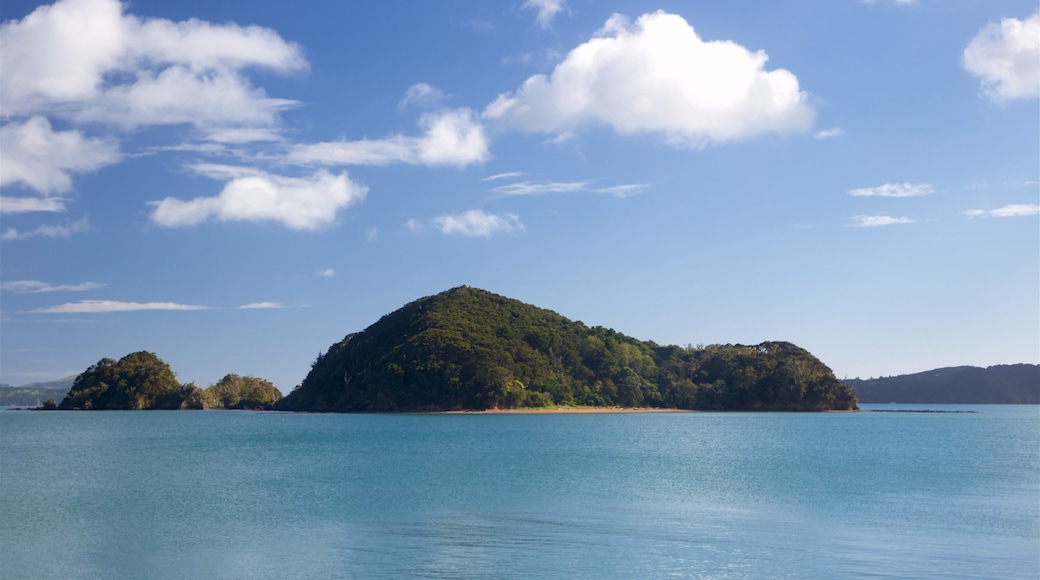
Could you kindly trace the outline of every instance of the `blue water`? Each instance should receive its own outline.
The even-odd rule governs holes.
[[[1040,578],[1040,406],[950,406],[973,414],[866,413],[731,413],[564,415],[298,415],[237,412],[0,412],[0,577],[11,578],[1022,578]]]

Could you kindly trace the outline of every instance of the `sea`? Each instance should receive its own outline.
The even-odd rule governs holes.
[[[291,414],[231,411],[45,412],[0,410],[0,575],[3,579],[476,578],[732,579],[757,578],[961,578],[1037,579],[1040,575],[1040,406],[863,405],[868,412],[834,413],[381,414]]]

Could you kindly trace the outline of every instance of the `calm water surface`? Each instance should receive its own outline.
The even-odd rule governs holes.
[[[564,415],[299,415],[234,412],[0,412],[0,576],[6,578],[1040,578],[1040,406],[950,406],[973,414],[871,413],[727,413]]]

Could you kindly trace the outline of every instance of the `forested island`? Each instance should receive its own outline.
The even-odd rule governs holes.
[[[42,407],[66,410],[109,410],[206,409],[220,408],[233,409],[269,409],[282,397],[281,392],[266,380],[229,374],[207,389],[201,389],[192,384],[180,384],[168,364],[153,353],[142,351],[129,354],[118,360],[104,358],[76,377],[69,392],[59,404],[49,401]]]
[[[812,411],[857,409],[855,394],[828,367],[805,350],[787,342],[767,342],[756,345],[716,345],[701,347],[662,346],[632,338],[607,328],[586,326],[556,313],[475,288],[460,287],[414,301],[385,316],[362,332],[349,334],[318,357],[302,384],[273,407],[278,410],[316,412],[399,412],[533,408],[557,406],[634,407],[716,410],[779,410]]]
[[[986,368],[970,366],[948,367],[912,374],[869,379],[853,379],[845,381],[854,389],[860,402],[867,403],[998,404],[1040,404],[1040,365],[1031,364],[994,365]]]

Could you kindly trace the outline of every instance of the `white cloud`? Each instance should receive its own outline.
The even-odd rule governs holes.
[[[318,274],[321,278],[322,277],[330,278],[335,276],[335,270],[332,268],[326,268],[326,269],[319,271]]]
[[[72,285],[53,285],[45,282],[32,280],[21,280],[6,282],[0,284],[0,289],[17,293],[38,293],[61,292],[70,292],[87,291],[105,288],[105,284],[92,282],[88,282]]]
[[[833,127],[833,128],[822,130],[814,134],[814,138],[818,140],[822,140],[840,136],[844,135],[844,131],[838,127]]]
[[[419,221],[414,218],[410,218],[406,223],[406,227],[410,232],[414,233],[418,233],[424,230],[422,225]]]
[[[523,172],[506,172],[488,176],[490,177],[483,178],[483,181],[494,181],[498,180],[524,176],[526,174]]]
[[[554,16],[565,9],[566,0],[526,0],[522,7],[526,9],[532,9],[538,12],[536,19],[540,27],[544,29],[550,28]]]
[[[285,139],[275,130],[270,128],[222,128],[208,131],[206,138],[211,141],[228,144],[239,144],[259,142],[277,142]]]
[[[585,191],[589,184],[586,180],[581,182],[546,182],[542,183],[528,182],[522,182],[512,183],[492,188],[490,191],[498,196],[504,197],[542,195],[550,193],[569,193]]]
[[[247,310],[254,309],[276,309],[287,308],[284,304],[277,302],[266,301],[264,302],[250,303],[239,306],[239,309]]]
[[[343,165],[366,165],[383,166],[400,163],[408,164],[465,166],[474,163],[483,162],[489,158],[488,143],[484,130],[470,109],[462,109],[424,114],[420,119],[420,126],[425,130],[421,137],[391,136],[384,139],[327,142],[294,146],[287,157],[290,162],[307,165],[318,164],[338,166]]]
[[[272,125],[278,111],[291,103],[266,97],[262,91],[251,86],[240,71],[248,67],[260,67],[282,73],[305,69],[307,65],[299,48],[265,27],[213,24],[197,20],[174,22],[163,19],[143,19],[123,13],[124,5],[117,0],[62,0],[52,5],[39,7],[27,17],[0,25],[0,65],[5,81],[0,88],[0,99],[4,104],[4,115],[54,114],[72,119],[103,120],[126,126],[175,123],[188,123],[200,126],[234,123]]]
[[[891,183],[874,187],[853,189],[848,192],[851,196],[869,197],[871,196],[900,198],[915,197],[927,195],[935,193],[935,189],[932,185],[925,183],[920,184],[902,183]]]
[[[1024,20],[1009,18],[1002,19],[1000,23],[991,23],[981,29],[963,52],[963,64],[967,71],[981,78],[981,91],[987,97],[997,102],[1020,98],[1034,98],[1040,95],[1040,11]]]
[[[794,74],[782,69],[768,71],[764,68],[768,58],[764,51],[751,51],[731,41],[703,41],[681,16],[660,12],[642,15],[634,25],[618,14],[611,17],[596,37],[572,50],[550,75],[533,75],[514,93],[502,94],[484,110],[484,117],[497,127],[532,132],[561,133],[589,125],[604,124],[621,134],[662,133],[671,144],[699,148],[711,143],[736,141],[770,133],[808,131],[815,115]]]
[[[153,204],[152,221],[166,227],[192,226],[212,219],[220,221],[276,221],[291,229],[313,230],[331,224],[335,219],[338,211],[363,200],[367,192],[367,188],[350,180],[346,173],[333,175],[324,170],[319,170],[309,177],[297,178],[274,175],[254,169],[225,166],[206,165],[204,170],[210,171],[209,175],[215,177],[219,175],[231,178],[216,197],[201,197],[186,201],[170,197]]]
[[[433,226],[445,235],[460,235],[466,237],[483,237],[488,238],[493,234],[521,231],[525,228],[517,215],[512,213],[494,214],[488,214],[481,210],[471,210],[458,214],[446,214],[432,219]]]
[[[0,185],[20,183],[43,194],[68,191],[71,187],[70,173],[88,172],[116,162],[120,159],[118,143],[111,139],[87,138],[79,130],[54,131],[48,119],[36,116],[22,122],[10,122],[0,127]],[[11,84],[4,69],[5,78],[0,87]]]
[[[592,188],[587,180],[580,182],[518,182],[495,187],[489,190],[499,197],[526,196],[534,196],[555,193],[575,193],[580,192],[605,194],[621,198],[637,194],[649,188],[649,184],[626,184],[608,187]]]
[[[365,236],[366,241],[370,242],[374,242],[378,240],[381,233],[379,227],[373,227],[366,231]]]
[[[408,88],[404,97],[398,104],[398,109],[402,110],[411,106],[416,106],[422,108],[432,108],[438,106],[447,99],[447,95],[441,90],[426,83],[416,83]]]
[[[905,217],[893,217],[885,215],[859,215],[853,217],[854,222],[853,227],[879,227],[900,224],[904,224],[915,223],[915,220]]]
[[[10,197],[0,196],[0,214],[8,214],[38,212],[63,212],[65,208],[63,199],[59,198]]]
[[[1035,215],[1040,214],[1040,205],[1036,204],[1010,204],[997,209],[989,210],[976,209],[968,210],[962,213],[971,217],[1013,217]]]
[[[44,225],[38,226],[35,230],[27,231],[19,231],[13,228],[9,228],[0,235],[0,240],[6,241],[38,237],[57,238],[68,237],[74,234],[87,232],[89,228],[86,218],[85,218],[64,226]]]
[[[86,314],[153,310],[182,311],[206,310],[210,307],[192,305],[188,305],[169,302],[152,302],[144,303],[103,300],[86,300],[29,311],[33,313],[54,314]]]

